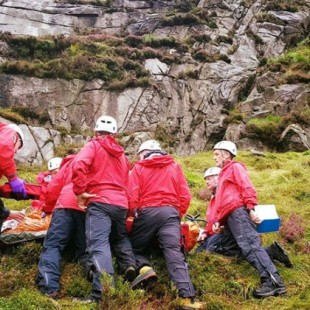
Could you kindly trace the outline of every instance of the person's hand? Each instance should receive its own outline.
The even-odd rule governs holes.
[[[218,234],[222,233],[222,232],[224,228],[224,226],[221,226],[219,222],[217,222],[212,225],[212,229],[214,233]]]
[[[198,238],[197,239],[198,242],[200,242],[204,241],[207,236],[207,234],[203,232],[204,233],[199,234]]]
[[[25,213],[22,211],[14,211],[10,210],[10,214],[8,218],[9,220],[13,219],[19,222],[23,221],[25,217]]]
[[[81,194],[76,196],[77,200],[77,203],[79,207],[83,210],[87,209],[86,208],[86,204],[89,198],[92,198],[97,196],[96,194],[92,194],[85,192]]]
[[[26,182],[24,181],[17,177],[17,178],[14,179],[9,181],[9,184],[13,192],[17,194],[21,194],[24,199],[25,197],[26,199],[27,195],[24,184]]]
[[[256,224],[260,224],[262,221],[253,209],[252,208],[249,212],[250,219]]]

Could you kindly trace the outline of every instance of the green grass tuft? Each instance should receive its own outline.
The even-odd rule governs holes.
[[[249,310],[256,309],[276,310],[291,309],[309,309],[310,299],[310,263],[309,259],[310,217],[310,180],[310,152],[266,153],[264,157],[257,157],[248,152],[240,151],[236,159],[246,164],[253,183],[257,190],[260,204],[275,204],[282,223],[280,233],[263,234],[262,239],[263,245],[269,245],[276,240],[280,242],[292,260],[294,268],[287,268],[277,262],[276,265],[287,287],[288,293],[283,297],[260,300],[252,298],[252,292],[260,284],[257,272],[244,261],[209,253],[189,253],[187,258],[191,277],[196,290],[197,299],[205,303],[205,309]],[[65,298],[55,301],[41,295],[37,290],[34,282],[41,244],[32,242],[20,245],[0,256],[0,309],[76,309],[80,310],[95,309],[95,305],[85,305],[73,301],[73,298],[87,296],[92,285],[85,280],[81,266],[71,261],[70,253],[65,253],[62,264],[61,288]],[[161,309],[177,309],[179,300],[167,273],[164,260],[154,255],[151,259],[151,264],[158,275],[160,281],[149,291],[132,291],[119,275],[115,275],[115,289],[110,290],[105,283],[105,297],[100,309],[114,310]],[[183,168],[190,184],[193,197],[188,213],[195,215],[199,213],[204,218],[207,202],[199,197],[199,192],[206,187],[202,176],[206,169],[214,165],[212,152],[202,152],[193,156],[175,157]],[[35,167],[19,166],[20,177],[34,181],[36,174],[45,167]],[[29,205],[28,201],[24,202],[9,200],[4,200],[7,207],[14,209],[21,209]],[[297,235],[288,235],[294,226],[302,228]],[[287,236],[294,236],[289,242]]]

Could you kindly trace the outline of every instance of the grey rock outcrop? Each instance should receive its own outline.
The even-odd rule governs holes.
[[[216,141],[224,138],[234,140],[241,148],[261,150],[267,150],[269,146],[248,136],[246,132],[246,124],[252,117],[263,117],[274,114],[284,117],[290,112],[309,108],[309,87],[307,83],[289,84],[281,83],[282,72],[270,72],[260,73],[258,69],[261,59],[278,56],[293,42],[306,34],[310,22],[308,5],[298,12],[266,11],[262,1],[254,1],[250,6],[239,0],[213,1],[199,1],[198,8],[207,10],[213,21],[212,25],[205,23],[163,26],[162,22],[166,12],[181,2],[175,1],[114,1],[112,6],[95,6],[52,1],[4,1],[0,4],[0,22],[2,31],[9,31],[17,35],[68,35],[92,29],[112,35],[127,33],[137,35],[151,33],[157,37],[172,37],[181,41],[193,35],[202,34],[210,36],[211,42],[195,42],[194,47],[207,53],[210,60],[206,62],[196,60],[191,53],[171,49],[170,54],[179,56],[179,63],[167,63],[156,58],[143,61],[144,68],[150,72],[153,86],[145,88],[128,88],[117,93],[104,89],[105,82],[101,80],[85,81],[79,80],[45,79],[4,74],[0,74],[0,104],[1,108],[16,107],[27,107],[47,116],[44,127],[56,129],[39,129],[39,123],[26,127],[34,150],[31,154],[20,153],[24,159],[35,164],[48,159],[52,148],[60,144],[60,131],[63,129],[89,135],[98,116],[108,114],[115,117],[119,125],[122,141],[128,152],[134,153],[139,143],[145,138],[155,138],[161,140],[168,151],[174,151],[180,154],[192,154],[198,151],[210,149]],[[283,132],[280,144],[287,144],[289,149],[302,151],[309,148],[309,129],[306,125],[299,128],[290,126]],[[240,123],[227,124],[228,113],[236,108],[246,116]],[[65,141],[71,144],[82,143],[85,137],[69,135]],[[2,42],[0,48],[6,51],[8,47]]]

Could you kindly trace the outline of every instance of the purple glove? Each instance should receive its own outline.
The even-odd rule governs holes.
[[[24,184],[26,182],[20,179],[21,178],[17,178],[9,181],[9,183],[11,187],[13,192],[17,194],[22,194],[22,197],[25,198],[27,197],[27,195]]]

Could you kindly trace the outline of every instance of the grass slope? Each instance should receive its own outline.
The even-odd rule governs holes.
[[[254,156],[247,152],[240,152],[238,159],[246,164],[254,185],[258,191],[259,203],[264,204],[275,204],[282,219],[282,225],[280,233],[265,234],[262,239],[265,246],[277,240],[283,245],[293,262],[295,268],[289,269],[277,263],[278,269],[287,285],[288,292],[284,297],[261,300],[257,300],[251,297],[253,289],[260,283],[256,272],[247,262],[208,253],[189,253],[188,258],[191,277],[197,292],[197,298],[205,303],[205,309],[267,309],[309,309],[310,301],[310,261],[309,257],[310,249],[309,239],[310,235],[310,151],[302,153],[268,153],[263,157]],[[41,295],[35,288],[34,279],[41,249],[41,243],[29,242],[16,247],[0,256],[0,292],[0,309],[95,309],[95,305],[83,305],[72,301],[74,297],[86,296],[90,290],[90,284],[84,279],[81,267],[70,260],[70,250],[64,254],[62,276],[61,281],[64,298],[56,301]],[[133,310],[138,309],[176,309],[178,305],[177,293],[174,287],[170,283],[163,260],[152,258],[152,263],[159,276],[159,282],[149,291],[133,291],[116,275],[116,290],[111,290],[105,284],[105,297],[101,309]],[[192,192],[193,198],[189,213],[193,214],[200,213],[204,218],[206,204],[204,200],[205,196],[202,191],[205,186],[202,175],[205,169],[214,165],[211,152],[204,152],[193,156],[177,158],[185,170]],[[29,181],[34,181],[36,173],[44,167],[31,168],[27,167],[19,167],[21,177]],[[14,209],[21,209],[28,206],[29,202],[20,202],[5,200],[7,207]]]

